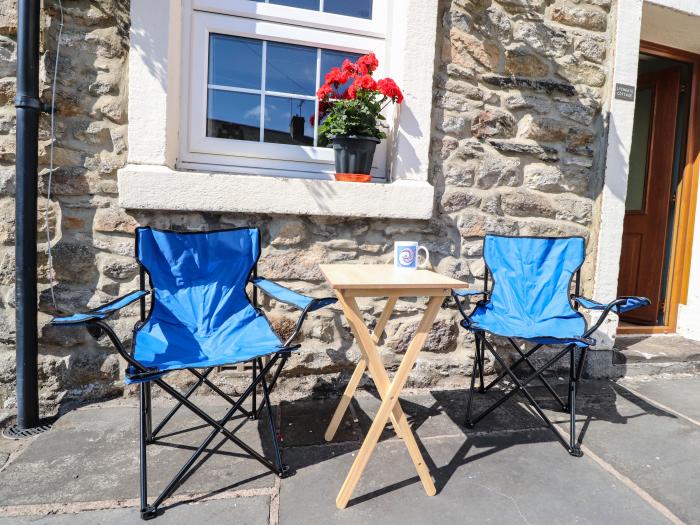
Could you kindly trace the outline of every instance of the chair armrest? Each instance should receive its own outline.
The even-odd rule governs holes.
[[[253,285],[271,298],[283,303],[290,305],[300,310],[307,312],[314,311],[335,303],[337,299],[333,297],[319,298],[313,298],[293,291],[272,281],[259,277],[251,280]]]
[[[125,307],[148,295],[151,292],[143,290],[138,290],[116,299],[89,311],[82,313],[77,313],[66,316],[56,317],[52,319],[51,324],[56,325],[66,325],[86,323],[90,321],[101,320],[106,318]]]
[[[607,304],[600,303],[591,299],[579,296],[572,296],[574,301],[584,308],[591,310],[613,311],[616,313],[624,313],[632,310],[650,305],[650,300],[644,297],[628,296],[621,297]]]
[[[482,290],[462,289],[455,289],[451,292],[456,296],[461,297],[465,297],[482,295],[487,295],[487,292]]]

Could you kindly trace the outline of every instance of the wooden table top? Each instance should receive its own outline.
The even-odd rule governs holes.
[[[376,289],[459,289],[468,287],[467,283],[442,275],[431,270],[423,269],[412,270],[398,269],[391,265],[363,264],[320,264],[319,268],[330,284],[333,289],[361,289],[365,290]]]

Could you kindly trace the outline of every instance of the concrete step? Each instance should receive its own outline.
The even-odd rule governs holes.
[[[648,375],[696,373],[700,372],[700,342],[687,339],[677,335],[660,335],[640,335],[618,336],[615,343],[615,348],[613,352],[613,366],[616,377]]]

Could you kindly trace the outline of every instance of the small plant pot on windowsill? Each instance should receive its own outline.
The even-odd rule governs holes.
[[[371,182],[372,178],[370,174],[374,155],[376,147],[380,140],[370,136],[358,136],[351,135],[347,136],[337,136],[329,137],[331,140],[335,158],[335,178],[337,181],[360,182]]]

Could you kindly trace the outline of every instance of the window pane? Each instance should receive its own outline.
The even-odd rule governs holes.
[[[324,5],[324,12],[332,13],[361,18],[370,19],[372,18],[372,14],[373,0],[325,0]]]
[[[318,11],[320,8],[320,4],[319,0],[270,0],[269,3],[273,4],[282,5],[307,9]]]
[[[208,137],[256,141],[260,141],[260,95],[223,91],[210,89],[208,95],[207,132]]]
[[[321,50],[321,67],[320,80],[322,84],[325,80],[325,75],[334,67],[340,67],[345,59],[354,62],[362,55],[337,51]],[[341,92],[351,83],[349,82],[339,88]]]
[[[266,91],[273,91],[313,96],[315,92],[316,80],[316,58],[317,52],[315,48],[273,42],[269,42],[267,46]]]
[[[213,84],[254,89],[261,89],[262,41],[239,37],[216,34],[212,34],[210,38],[209,61],[209,84]]]
[[[265,96],[265,124],[264,141],[274,143],[305,145],[309,146],[313,145],[313,126],[309,121],[314,112],[315,102],[310,100],[304,100],[282,97]]]
[[[649,136],[651,129],[651,116],[653,105],[653,91],[650,87],[638,90],[634,117],[632,141],[629,160],[629,172],[626,205],[626,211],[642,211],[644,207],[647,167]]]

